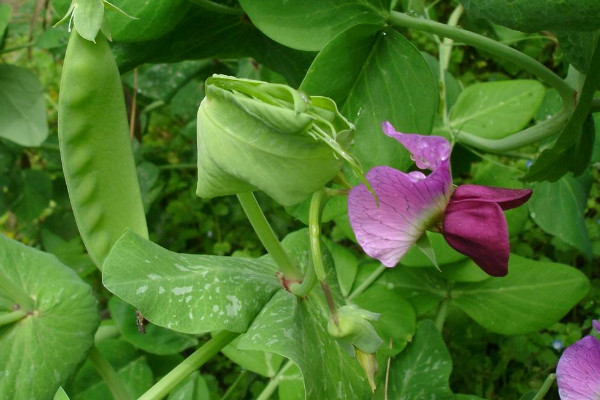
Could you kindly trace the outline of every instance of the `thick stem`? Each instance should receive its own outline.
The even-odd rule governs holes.
[[[125,386],[112,366],[95,346],[89,351],[89,360],[95,368],[106,384],[115,400],[133,400],[133,398]]]
[[[15,302],[18,306],[18,308],[16,307],[13,309],[21,309],[27,312],[33,311],[35,307],[35,303],[33,299],[23,290],[17,286],[11,281],[9,277],[5,275],[1,270],[0,272],[0,291],[9,299]]]
[[[275,376],[271,379],[267,385],[256,399],[257,400],[268,400],[272,395],[277,388],[279,384],[282,379],[283,375],[290,367],[294,365],[293,362],[288,360],[282,367]]]
[[[161,379],[137,400],[158,400],[168,395],[179,383],[213,357],[223,348],[237,337],[240,334],[223,330],[218,333],[211,339],[198,349]]]
[[[298,281],[301,279],[301,274],[297,267],[292,263],[287,253],[283,248],[263,213],[252,191],[245,193],[238,193],[237,196],[252,226],[264,247],[274,260],[287,280]]]
[[[411,28],[449,38],[486,51],[500,58],[507,60],[538,77],[540,79],[556,89],[562,98],[564,103],[572,103],[574,91],[567,83],[547,67],[530,57],[511,47],[489,38],[469,31],[433,21],[419,18],[411,17],[407,15],[396,11],[391,11],[389,22],[393,25],[401,27]]]
[[[23,310],[16,310],[16,311],[0,314],[0,327],[2,326],[11,324],[20,320],[26,317],[27,316],[27,312]]]
[[[309,231],[311,252],[313,264],[318,281],[326,281],[326,273],[324,268],[321,250],[320,235],[321,231],[320,228],[322,211],[327,197],[325,190],[321,190],[314,193],[311,199],[309,214]]]
[[[542,400],[547,393],[551,387],[553,383],[557,376],[553,373],[548,375],[542,386],[535,396],[531,399],[534,400]]]

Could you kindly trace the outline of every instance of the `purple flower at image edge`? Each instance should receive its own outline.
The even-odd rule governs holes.
[[[559,392],[561,400],[600,400],[600,341],[589,334],[572,345],[565,349],[558,362],[556,373]],[[593,320],[593,326],[596,331],[600,333],[600,324],[597,320]]]
[[[396,132],[388,121],[382,124],[384,133],[400,142],[411,154],[411,158],[419,169],[432,171],[428,176],[418,170],[407,173],[385,166],[377,166],[368,171],[366,177],[377,196],[378,204],[364,184],[354,187],[350,192],[348,200],[348,212],[351,225],[358,242],[366,253],[388,267],[394,267],[427,230],[441,232],[451,247],[468,256],[488,274],[494,276],[505,276],[508,271],[509,246],[507,223],[502,211],[520,206],[528,200],[531,195],[530,189],[511,189],[471,185],[464,185],[454,188],[450,171],[450,158],[451,148],[447,139],[439,136],[429,136]]]

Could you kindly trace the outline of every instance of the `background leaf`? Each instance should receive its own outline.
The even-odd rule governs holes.
[[[54,256],[24,245],[0,235],[0,277],[34,300],[34,307],[22,320],[0,327],[0,374],[0,398],[19,400],[24,399],[43,399],[52,398],[60,386],[68,382],[94,343],[94,333],[99,322],[96,301],[91,292],[91,288],[78,277],[74,271],[60,263]],[[3,291],[0,295],[0,311],[8,312],[17,309],[12,306],[19,301]],[[26,305],[21,306],[27,311]]]
[[[545,88],[541,83],[531,80],[512,80],[506,81],[479,83],[470,86],[461,92],[449,116],[451,129],[458,131],[457,137],[460,142],[460,131],[488,139],[500,139],[517,132],[528,124],[541,104],[545,94]]]
[[[385,15],[389,9],[389,1],[383,0],[309,0],[290,2],[283,0],[255,1],[249,0],[241,0],[240,4],[251,20],[259,29],[274,40],[288,47],[302,50],[317,51],[324,47],[333,37],[353,26],[361,24],[374,24],[383,26],[385,19]]]
[[[0,64],[0,109],[4,111],[0,115],[0,137],[5,138],[23,146],[39,146],[46,138],[48,134],[44,95],[44,89],[38,78],[26,69],[17,66],[6,64]]]
[[[546,328],[560,319],[585,296],[589,288],[589,282],[586,276],[575,268],[561,264],[535,261],[512,254],[509,261],[509,272],[506,277],[490,279],[475,283],[458,283],[452,289],[452,304],[458,306],[479,324],[493,332],[510,335],[527,333]]]

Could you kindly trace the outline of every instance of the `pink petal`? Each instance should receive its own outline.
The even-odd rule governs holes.
[[[507,224],[501,208],[497,203],[472,200],[466,200],[455,202],[453,197],[447,207],[443,225],[443,233],[447,243],[456,250],[468,256],[487,273],[492,276],[505,276],[508,271],[509,245]]]
[[[421,236],[427,228],[441,219],[452,189],[452,183],[447,160],[434,172],[423,180],[386,166],[372,168],[366,176],[378,197],[379,207],[364,185],[357,186],[350,191],[348,199],[348,212],[351,225],[359,243],[368,255],[379,260],[387,267],[393,267],[408,250]]]
[[[597,320],[593,320],[592,323],[593,329],[597,331],[599,334],[600,332],[600,322]]]
[[[560,398],[563,400],[596,400],[600,399],[600,341],[592,336],[586,336],[565,350],[562,355],[558,363],[556,372]]]
[[[419,169],[428,169],[434,171],[444,162],[449,159],[451,150],[450,145],[445,137],[426,135],[408,134],[397,132],[391,124],[387,121],[382,124],[382,129],[386,135],[399,141],[411,154],[411,158],[416,164]]]
[[[503,210],[515,208],[523,204],[531,197],[532,191],[529,189],[512,189],[493,187],[474,185],[464,185],[458,186],[455,190],[452,197],[452,201],[473,200],[498,203]]]

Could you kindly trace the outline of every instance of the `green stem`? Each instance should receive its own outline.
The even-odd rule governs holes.
[[[439,43],[439,69],[440,79],[439,77],[440,85],[440,98],[442,109],[442,118],[445,126],[449,125],[448,105],[446,99],[446,90],[445,73],[448,67],[453,46],[453,39],[446,37]],[[453,11],[448,20],[448,26],[456,26],[464,10],[465,9],[460,3]]]
[[[211,11],[222,14],[233,15],[243,15],[244,11],[240,8],[231,7],[213,2],[208,0],[188,0],[192,3],[199,6],[204,9]]]
[[[267,385],[256,399],[257,400],[265,400],[269,399],[277,388],[279,384],[283,377],[283,375],[292,365],[293,367],[293,362],[288,360],[282,367],[275,376],[271,379]]]
[[[442,300],[442,301],[439,305],[438,311],[435,322],[435,325],[438,330],[438,331],[442,332],[444,323],[446,318],[449,304],[449,298],[446,298]]]
[[[534,400],[542,400],[547,393],[551,387],[555,379],[556,379],[556,375],[554,373],[550,373],[544,382],[542,386],[535,396],[531,399]]]
[[[106,384],[115,400],[132,400],[133,398],[126,387],[121,380],[112,366],[95,346],[89,351],[89,360],[95,368]]]
[[[336,305],[330,288],[326,281],[320,281],[321,285],[330,313],[331,318],[335,325],[339,327],[339,319]]]
[[[118,337],[120,334],[117,328],[114,324],[101,324],[95,334],[94,340],[97,344],[102,341]]]
[[[207,342],[193,353],[161,379],[137,400],[158,400],[168,395],[179,383],[213,357],[223,348],[237,337],[240,334],[223,330],[216,334]]]
[[[274,260],[287,280],[297,281],[301,281],[301,274],[297,267],[292,263],[287,253],[283,248],[263,213],[252,191],[245,193],[238,193],[237,196],[252,226],[264,247]]]
[[[295,283],[290,283],[290,292],[299,297],[305,297],[313,288],[317,281],[314,265],[313,267],[313,258],[311,253],[309,259],[309,263],[306,267],[306,271],[305,275],[301,284]]]
[[[318,281],[326,281],[326,273],[324,268],[321,250],[320,235],[321,231],[320,228],[322,211],[326,202],[324,200],[328,199],[325,190],[319,190],[313,194],[310,205],[309,216],[309,232],[311,252],[313,264]]]
[[[366,290],[387,268],[383,265],[381,265],[366,278],[347,298],[348,303],[349,302]]]
[[[33,299],[23,290],[17,286],[0,270],[0,292],[4,294],[4,296],[13,301],[19,306],[18,308],[23,310],[27,312],[32,312],[35,308],[35,303]]]
[[[23,310],[16,310],[16,311],[4,313],[0,314],[0,327],[2,326],[11,324],[20,320],[26,317],[27,316],[27,312]]]
[[[564,103],[572,103],[574,91],[570,86],[551,70],[539,62],[532,58],[511,47],[489,38],[466,30],[429,20],[412,17],[396,11],[391,11],[389,22],[393,25],[401,27],[411,28],[449,38],[486,51],[500,58],[507,60],[538,77],[540,79],[556,89],[563,99]]]

